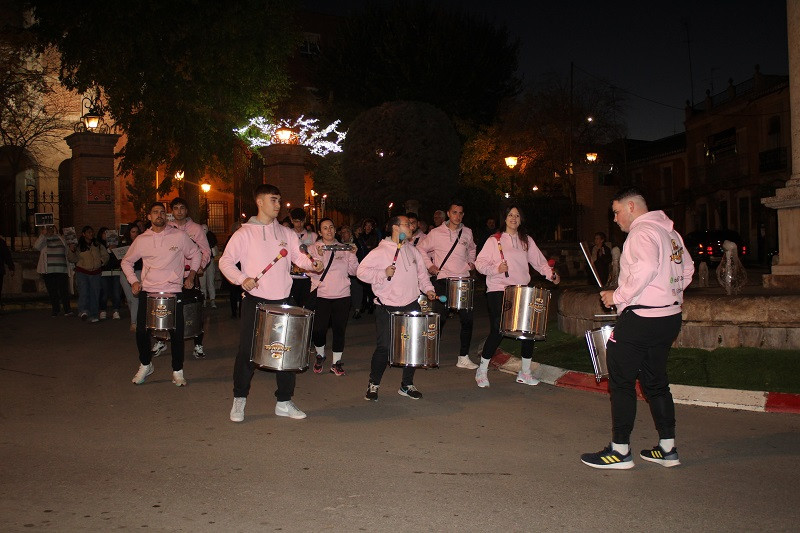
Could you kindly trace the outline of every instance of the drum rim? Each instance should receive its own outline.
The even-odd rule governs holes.
[[[157,299],[168,299],[175,298],[177,297],[177,293],[176,293],[157,292],[159,293],[148,293],[148,298]]]
[[[426,312],[424,311],[392,311],[388,314],[398,316],[409,316],[413,317],[426,316],[432,316],[434,315],[439,316],[439,314],[435,312],[431,311]]]
[[[314,311],[302,307],[285,304],[271,304],[263,302],[258,302],[256,305],[257,311],[261,311],[280,316],[291,316],[306,317],[314,315]],[[295,314],[288,312],[283,312],[275,311],[274,308],[285,309],[290,309],[299,311],[301,313]]]

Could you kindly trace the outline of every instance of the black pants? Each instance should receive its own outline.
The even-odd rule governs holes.
[[[343,352],[345,341],[345,332],[348,320],[351,301],[349,296],[341,298],[334,299],[322,298],[316,298],[312,338],[315,347],[321,347],[325,345],[328,327],[331,327],[333,331],[332,352]]]
[[[42,275],[44,280],[49,297],[52,309],[52,314],[57,316],[62,306],[65,313],[71,312],[70,301],[70,297],[68,289],[68,274],[64,273],[50,273]]]
[[[388,364],[389,348],[391,341],[391,312],[400,311],[420,311],[419,303],[415,300],[411,304],[401,307],[392,307],[380,305],[376,306],[375,316],[376,332],[376,347],[371,360],[370,382],[376,385],[379,385]],[[404,367],[402,377],[401,385],[405,386],[412,385],[415,372],[415,368],[411,367]]]
[[[146,365],[150,364],[152,360],[152,354],[150,340],[150,335],[146,328],[147,316],[147,303],[148,293],[141,291],[138,296],[139,301],[139,305],[137,317],[136,341],[139,354],[139,359],[141,364]],[[172,360],[172,367],[173,371],[178,371],[183,369],[184,359],[184,327],[183,304],[179,301],[176,305],[175,320],[175,329],[169,331],[170,337]]]
[[[491,359],[498,347],[503,337],[500,332],[500,326],[502,311],[504,292],[496,291],[486,293],[488,311],[490,323],[490,332],[484,344],[482,355],[482,359]],[[534,347],[534,340],[521,340],[521,357],[524,359],[532,359]]]
[[[461,326],[460,333],[460,347],[459,356],[468,356],[473,330],[473,310],[462,309],[458,311]],[[444,331],[445,324],[448,318],[449,308],[446,303],[436,300],[434,307],[435,311],[440,314],[440,333]],[[448,283],[446,278],[444,279],[436,280],[435,287],[437,295],[447,295]]]
[[[247,397],[249,392],[256,365],[250,360],[251,356],[254,329],[257,315],[256,308],[258,303],[274,304],[278,305],[287,303],[288,299],[284,300],[266,300],[246,294],[241,303],[241,325],[239,346],[235,360],[233,377],[234,385],[233,393],[235,397]],[[275,394],[277,401],[289,401],[293,397],[296,380],[296,373],[287,371],[275,371],[277,387]]]
[[[305,307],[306,304],[309,298],[311,286],[311,282],[310,278],[293,278],[292,287],[290,292],[290,296],[296,306]]]
[[[607,361],[609,372],[609,387],[612,411],[613,443],[629,444],[635,420],[637,405],[635,386],[637,377],[650,407],[651,413],[660,438],[665,439],[675,438],[675,414],[673,398],[670,391],[666,368],[669,351],[681,328],[681,313],[666,317],[650,318],[640,317],[631,311],[624,312],[618,319],[611,338],[607,345]]]

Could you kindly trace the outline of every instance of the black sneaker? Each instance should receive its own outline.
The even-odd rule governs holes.
[[[581,455],[581,461],[590,467],[602,469],[629,469],[634,467],[634,465],[631,453],[623,455],[613,450],[610,443],[609,446],[597,453],[589,453]]]
[[[376,385],[370,382],[367,391],[365,395],[365,400],[372,401],[378,401],[378,393],[379,385]]]
[[[406,386],[402,384],[399,390],[398,389],[398,394],[417,400],[422,398],[422,394],[418,391],[414,385],[410,385]]]
[[[322,372],[323,368],[323,362],[325,358],[321,356],[317,355],[316,354],[316,359],[314,364],[313,367],[313,372],[319,374]]]
[[[665,467],[672,467],[680,465],[679,456],[678,458],[677,448],[673,447],[669,452],[665,452],[658,444],[653,449],[647,450],[641,450],[640,457],[648,461],[660,464]]]
[[[341,361],[334,363],[331,365],[330,372],[335,374],[337,376],[341,376],[345,375],[345,372],[342,366],[342,362]]]

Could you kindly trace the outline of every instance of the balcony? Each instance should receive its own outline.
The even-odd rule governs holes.
[[[786,147],[780,147],[770,150],[763,151],[759,153],[759,172],[762,173],[787,170],[788,166],[788,151]]]
[[[730,182],[737,182],[749,175],[749,163],[747,154],[727,155],[723,157],[718,157],[712,162],[710,159],[705,165],[701,165],[690,169],[690,175],[693,183],[699,184],[720,185]]]

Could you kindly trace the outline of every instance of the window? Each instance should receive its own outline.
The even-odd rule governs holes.
[[[659,192],[659,198],[662,205],[668,205],[673,203],[673,190],[674,190],[672,166],[661,167],[660,185]]]
[[[712,162],[721,157],[735,155],[737,151],[736,142],[736,128],[731,128],[717,133],[709,137],[707,147],[707,156]]]
[[[209,201],[208,206],[208,226],[210,230],[216,234],[227,233],[228,206],[227,202],[221,201]]]

